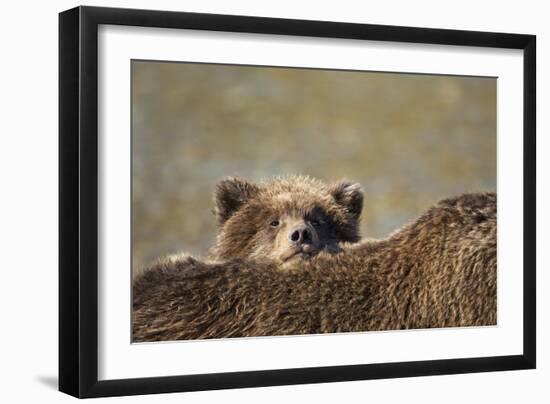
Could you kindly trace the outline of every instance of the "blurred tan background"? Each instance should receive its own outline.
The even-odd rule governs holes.
[[[134,274],[162,255],[182,252],[203,256],[214,242],[216,232],[212,195],[216,183],[226,175],[238,175],[253,179],[261,179],[282,174],[307,174],[329,182],[344,177],[361,182],[365,192],[362,237],[381,237],[410,220],[439,199],[464,192],[496,190],[496,78],[482,78],[338,71],[139,61],[132,61],[132,151],[133,177],[132,208],[133,266]]]

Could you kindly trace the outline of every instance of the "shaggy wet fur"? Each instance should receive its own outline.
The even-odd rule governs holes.
[[[496,195],[491,193],[464,195],[442,201],[422,215],[415,221],[382,240],[366,240],[334,256],[323,252],[313,259],[296,261],[288,270],[282,272],[276,263],[235,259],[222,263],[205,263],[189,258],[167,260],[148,270],[135,280],[133,287],[133,338],[135,342],[188,339],[308,334],[361,331],[495,325],[497,320],[496,253]]]

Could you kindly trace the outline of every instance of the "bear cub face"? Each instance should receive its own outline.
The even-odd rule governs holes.
[[[360,241],[359,225],[363,202],[363,193],[359,184],[348,181],[341,181],[328,185],[308,177],[300,176],[276,178],[270,182],[254,183],[240,178],[230,177],[223,180],[218,184],[215,193],[215,213],[217,217],[219,228],[216,245],[211,251],[211,257],[220,260],[232,258],[267,259],[286,263],[299,259],[307,259],[323,251],[335,253],[341,250],[340,243]]]

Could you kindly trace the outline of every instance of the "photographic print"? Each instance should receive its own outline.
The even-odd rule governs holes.
[[[400,330],[451,327],[493,326],[497,324],[496,116],[497,78],[458,76],[137,60],[131,60],[132,158],[132,342],[144,342]]]
[[[532,35],[260,17],[81,6],[59,14],[59,390],[82,398],[529,369],[536,368],[536,37]]]

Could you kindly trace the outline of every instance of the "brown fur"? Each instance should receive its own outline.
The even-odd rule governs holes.
[[[267,259],[285,263],[314,256],[321,251],[332,253],[340,252],[342,243],[360,240],[359,227],[363,201],[363,194],[359,184],[348,181],[341,181],[327,185],[317,180],[302,176],[289,176],[262,183],[253,183],[240,178],[226,178],[218,184],[215,194],[215,210],[219,226],[219,231],[216,244],[211,251],[210,259],[223,260],[236,258],[262,260]],[[305,231],[310,239],[305,243],[296,245],[288,240],[296,228]]]
[[[277,261],[256,261],[237,258],[223,262],[205,263],[189,258],[167,260],[150,269],[135,280],[133,287],[133,335],[134,342],[187,339],[309,334],[361,331],[496,325],[496,195],[491,193],[464,195],[442,201],[408,225],[382,240],[367,240],[334,255],[323,252],[309,260],[295,260],[282,272]]]

